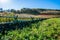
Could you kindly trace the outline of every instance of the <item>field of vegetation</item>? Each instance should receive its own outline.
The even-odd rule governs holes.
[[[60,40],[60,18],[53,18],[49,19],[37,22],[31,24],[30,22],[31,25],[27,26],[25,26],[21,29],[17,29],[13,30],[5,31],[5,34],[1,32],[0,35],[0,40]],[[28,24],[27,23],[27,25],[28,25]],[[17,27],[18,27],[18,26],[17,25]]]
[[[0,10],[1,10],[0,13],[0,40],[60,40],[60,17],[59,19],[60,15],[60,10],[55,9],[57,10],[49,9],[40,9],[38,8],[36,9],[24,8],[20,10],[10,9],[12,10],[4,10],[6,11],[2,10],[2,7]],[[4,22],[8,22],[9,23],[4,23]],[[45,19],[44,20],[44,18],[45,18]],[[3,23],[3,24],[2,25],[2,23]]]

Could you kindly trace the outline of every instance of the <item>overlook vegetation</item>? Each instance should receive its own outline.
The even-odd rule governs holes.
[[[29,26],[25,27],[22,28],[24,29],[19,29],[8,31],[7,30],[7,34],[3,35],[0,33],[0,40],[60,40],[60,18],[52,18],[50,19],[46,19],[48,20],[41,21],[37,23],[34,23]]]
[[[57,17],[60,17],[60,10],[52,10],[52,9],[39,9],[39,8],[37,9],[24,8],[20,10],[11,9],[11,10],[3,10],[3,9],[0,9],[0,23],[4,23],[4,22],[12,22],[12,24],[9,23],[6,23],[6,24],[0,24],[0,40],[60,40],[60,18]],[[41,18],[48,18],[44,20],[44,19],[43,20],[40,20]],[[49,19],[48,19],[49,18]],[[22,20],[22,21],[21,21]]]

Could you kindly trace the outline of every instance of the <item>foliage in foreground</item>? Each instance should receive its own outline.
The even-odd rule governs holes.
[[[37,23],[30,25],[32,27],[27,27],[22,29],[11,31],[10,31],[5,35],[3,36],[0,34],[1,39],[4,40],[60,40],[60,18],[53,18],[51,19],[45,20],[42,22]],[[2,36],[2,37],[1,38],[1,36]]]

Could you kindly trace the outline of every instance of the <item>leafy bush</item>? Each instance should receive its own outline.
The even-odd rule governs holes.
[[[22,29],[11,31],[8,32],[8,34],[1,37],[2,40],[60,40],[60,18],[54,18],[46,20],[45,20],[41,22],[35,23],[29,26],[32,26],[30,27],[26,27],[25,29],[25,27]]]
[[[60,39],[59,37],[60,35],[60,18],[51,18],[53,19],[49,19],[44,21],[40,24],[39,30],[46,38],[47,40],[47,38],[50,39],[51,39],[51,38],[55,40],[56,38],[56,40]]]

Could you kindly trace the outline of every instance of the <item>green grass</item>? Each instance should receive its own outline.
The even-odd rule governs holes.
[[[0,17],[0,22],[10,22],[14,20],[14,18],[4,18]]]
[[[15,20],[15,18],[13,16],[12,18],[0,17],[0,22],[11,22]],[[32,20],[32,18],[18,18],[17,16],[17,20]],[[33,18],[33,20],[37,20],[39,18]]]

